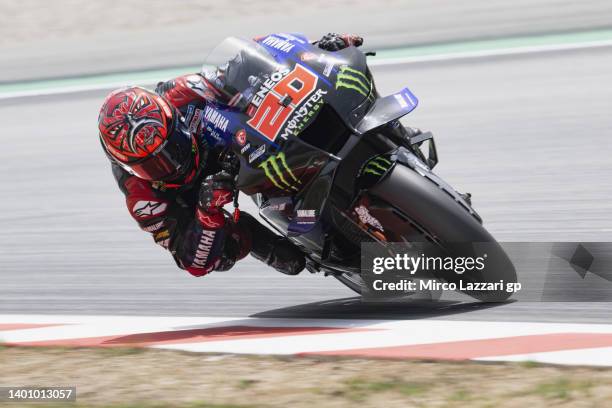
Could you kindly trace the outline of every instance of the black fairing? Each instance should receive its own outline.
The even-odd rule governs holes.
[[[370,160],[377,157],[382,164],[398,158],[389,156],[398,146],[391,135],[399,124],[396,120],[416,107],[416,99],[408,89],[381,99],[376,90],[365,56],[359,49],[352,47],[333,53],[324,51],[303,41],[299,38],[277,34],[260,39],[257,43],[241,40],[233,40],[238,46],[232,61],[213,72],[207,71],[204,76],[224,92],[225,100],[210,106],[228,122],[226,124],[209,112],[204,113],[203,124],[211,131],[210,144],[233,152],[240,162],[238,186],[242,193],[253,197],[260,208],[260,213],[277,231],[290,238],[318,264],[348,268],[358,267],[359,257],[355,255],[358,242],[372,238],[366,231],[360,232],[350,210],[369,183],[373,186],[382,178],[371,172],[369,181],[366,169]],[[265,126],[268,117],[262,114],[261,107],[277,113],[273,132]],[[281,83],[299,73],[300,77],[287,82],[293,91],[285,92]],[[309,92],[304,98],[300,92],[307,88]],[[348,239],[347,234],[353,234],[356,239]],[[222,70],[229,74],[224,78]],[[241,66],[232,67],[232,62]]]

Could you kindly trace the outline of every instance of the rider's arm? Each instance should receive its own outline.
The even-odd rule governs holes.
[[[112,164],[113,172],[120,188],[126,197],[126,204],[131,215],[143,230],[151,234],[155,242],[171,252],[178,266],[194,276],[202,276],[214,270],[227,270],[239,259],[245,256],[250,248],[250,236],[246,231],[226,222],[224,215],[220,207],[231,198],[231,192],[223,192],[218,185],[209,184],[212,188],[208,205],[198,204],[197,208],[182,208],[164,192],[153,188],[151,183],[131,175],[117,165]]]
[[[128,173],[115,163],[112,163],[112,168],[113,174],[121,190],[124,194],[126,199],[126,205],[130,214],[138,224],[142,230],[150,233],[156,243],[167,249],[170,247],[170,237],[176,226],[175,220],[170,217],[171,203],[162,193],[154,190],[150,182],[141,179]]]
[[[179,237],[175,257],[179,265],[195,276],[202,276],[214,270],[226,270],[231,268],[237,259],[244,257],[247,253],[241,254],[240,244],[242,240],[241,231],[234,231],[234,225],[228,222],[222,208],[233,200],[233,191],[232,178],[226,173],[223,172],[207,177],[200,187],[194,218],[188,221]]]
[[[320,48],[329,51],[338,51],[347,47],[351,46],[360,47],[363,43],[363,38],[359,36],[350,34],[342,34],[328,33],[322,37],[319,41],[313,42]]]
[[[187,105],[192,104],[205,103],[206,100],[214,100],[215,96],[214,89],[208,86],[206,80],[199,74],[183,75],[167,81],[158,83],[155,91],[162,96],[174,106],[182,111],[186,109]]]

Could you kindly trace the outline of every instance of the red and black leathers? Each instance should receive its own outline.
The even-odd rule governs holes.
[[[131,215],[138,223],[142,229],[152,234],[156,243],[171,251],[178,265],[195,276],[202,276],[215,269],[222,270],[229,269],[235,262],[248,254],[251,249],[250,216],[243,213],[242,222],[234,223],[225,216],[222,207],[232,200],[232,187],[214,180],[216,174],[221,173],[221,167],[214,156],[216,152],[209,150],[202,135],[201,116],[208,98],[214,97],[207,87],[204,79],[199,75],[187,75],[159,85],[157,92],[179,111],[185,124],[194,135],[198,145],[194,147],[196,162],[183,180],[172,182],[150,182],[132,175],[113,162],[113,170],[115,177],[126,197],[126,202]],[[200,198],[204,193],[209,195],[209,200],[204,204]]]

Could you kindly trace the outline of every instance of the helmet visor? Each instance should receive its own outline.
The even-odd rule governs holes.
[[[164,181],[173,180],[185,175],[192,168],[193,154],[193,144],[191,135],[184,124],[182,120],[177,120],[178,124],[171,133],[160,149],[149,157],[141,161],[128,164],[132,173],[138,177],[146,180],[155,181]]]

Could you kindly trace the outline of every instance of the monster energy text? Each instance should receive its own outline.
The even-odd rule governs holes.
[[[301,183],[290,169],[286,161],[285,155],[282,151],[281,153],[269,157],[261,163],[260,163],[258,167],[263,169],[267,178],[271,181],[274,186],[282,190],[291,191],[299,191],[298,187]]]
[[[335,86],[336,89],[344,88],[353,90],[366,97],[370,97],[372,87],[372,83],[366,75],[359,71],[348,66],[345,65],[340,67]]]
[[[281,135],[281,138],[286,139],[290,135],[296,135],[300,133],[311,118],[320,110],[323,105],[323,96],[328,92],[319,88],[315,93],[313,93],[301,107],[295,111],[294,116],[288,122],[284,131]]]

